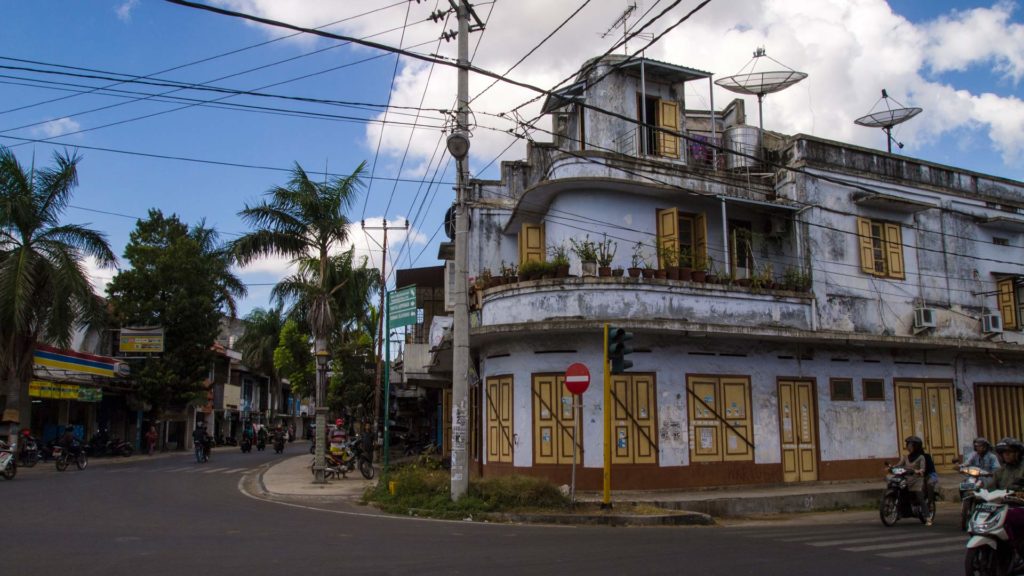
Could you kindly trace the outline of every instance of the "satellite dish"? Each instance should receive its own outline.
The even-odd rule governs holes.
[[[783,90],[799,82],[807,77],[806,73],[795,71],[767,56],[764,48],[758,48],[754,53],[752,60],[740,70],[738,74],[716,80],[715,84],[735,93],[756,96],[758,100],[760,128],[763,132],[763,113],[762,100],[765,95]],[[755,70],[760,58],[766,58],[786,69],[759,72]]]
[[[882,96],[872,109],[878,106],[879,102],[885,101],[886,110],[870,113],[855,120],[855,124],[868,127],[881,128],[886,133],[888,151],[891,155],[893,139],[891,133],[892,127],[902,123],[912,118],[922,112],[922,108],[916,107],[905,107],[897,101],[888,96],[887,92],[884,88],[881,92]],[[891,99],[898,107],[894,108],[888,103]],[[902,149],[904,144],[896,141],[898,148]]]

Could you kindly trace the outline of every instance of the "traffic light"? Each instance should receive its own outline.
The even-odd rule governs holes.
[[[611,362],[611,373],[616,374],[624,372],[633,366],[633,362],[625,359],[625,355],[632,353],[633,349],[625,344],[633,338],[633,334],[620,327],[607,325],[607,341],[608,343],[607,356],[608,361]]]

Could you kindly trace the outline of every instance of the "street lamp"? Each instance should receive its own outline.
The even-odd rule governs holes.
[[[468,135],[463,131],[459,130],[452,133],[447,139],[446,143],[448,151],[456,160],[460,162],[464,160],[468,154],[470,146]]]
[[[326,338],[317,338],[315,342],[315,355],[317,367],[316,380],[315,439],[314,464],[313,468],[314,476],[314,484],[326,484],[325,466],[326,438],[325,432],[327,407],[326,402],[326,375],[329,358]]]

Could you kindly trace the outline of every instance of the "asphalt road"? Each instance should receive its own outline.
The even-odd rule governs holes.
[[[945,575],[961,573],[965,537],[957,531],[954,505],[943,504],[935,527],[904,520],[891,529],[882,526],[875,511],[804,515],[768,521],[729,522],[715,527],[612,528],[600,526],[561,527],[438,521],[380,515],[368,507],[317,498],[259,499],[249,490],[262,468],[281,458],[272,452],[241,454],[237,448],[217,448],[209,464],[196,464],[190,454],[178,453],[139,460],[93,459],[86,471],[57,472],[52,462],[19,471],[16,480],[0,483],[4,505],[0,573],[20,575],[200,575],[211,574],[261,576],[348,574],[370,575],[441,574],[533,575],[658,574],[715,574],[773,576],[894,574]],[[289,445],[285,458],[305,449],[308,444],[299,442]]]

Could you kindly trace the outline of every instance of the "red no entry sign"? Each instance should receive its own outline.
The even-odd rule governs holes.
[[[565,386],[573,395],[580,395],[584,393],[589,386],[590,380],[590,374],[588,369],[583,363],[573,363],[567,369],[565,375]]]

